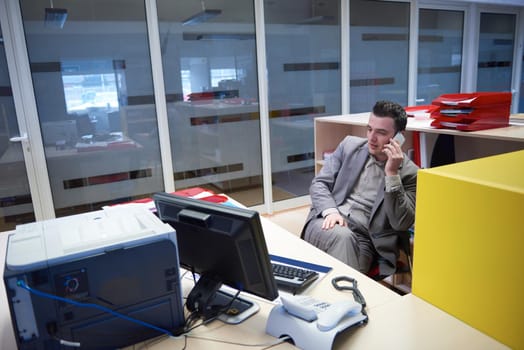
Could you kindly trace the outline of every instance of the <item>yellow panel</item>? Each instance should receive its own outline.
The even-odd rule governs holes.
[[[432,172],[446,176],[452,176],[458,179],[462,178],[468,181],[473,181],[486,184],[493,187],[506,188],[513,191],[524,193],[524,151],[517,151],[500,155],[488,157],[481,159],[463,162],[431,169]]]
[[[514,348],[524,348],[524,334],[522,329],[524,310],[524,276],[522,269],[524,262],[524,188],[513,175],[512,170],[524,165],[524,161],[504,156],[504,161],[491,157],[480,160],[420,171],[418,178],[414,252],[413,293],[485,333]],[[499,183],[506,184],[511,182],[511,186],[498,186],[490,183],[479,173],[493,169],[493,163],[512,174],[505,178],[501,176]],[[517,158],[524,156],[524,152],[514,152]],[[471,166],[469,175],[465,165]]]

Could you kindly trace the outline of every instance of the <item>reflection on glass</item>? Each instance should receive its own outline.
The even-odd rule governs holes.
[[[296,0],[292,1],[269,1],[265,3],[265,21],[269,95],[271,155],[271,164],[273,184],[272,188],[274,202],[308,194],[309,186],[314,175],[314,166],[313,121],[315,117],[326,115],[337,115],[341,113],[340,28],[340,0],[309,1]]]
[[[253,2],[242,0],[205,0],[205,13],[201,1],[191,0],[180,2],[169,0],[157,0],[160,38],[173,164],[176,190],[197,186],[221,193],[226,193],[247,206],[263,203],[260,134],[254,16]],[[211,15],[205,15],[212,10]]]
[[[453,93],[460,92],[460,83],[462,60],[463,22],[464,13],[460,11],[437,10],[431,9],[421,9],[419,21],[418,57],[417,100],[417,104],[422,105],[431,104],[432,100],[445,93]]]
[[[350,0],[350,112],[354,113],[369,111],[377,100],[391,100],[407,106],[409,38],[409,18],[410,4],[405,2],[374,1],[366,0]]]
[[[84,74],[79,74],[75,71],[69,73],[67,66],[73,63],[64,62],[62,70],[62,80],[64,87],[64,91],[67,113],[84,113],[88,112],[89,108],[104,108],[110,111],[119,111],[117,84],[116,86],[116,74],[112,73]],[[109,61],[107,63],[111,64],[113,62]]]
[[[144,4],[142,0],[126,0],[126,11],[121,10],[122,2],[115,0],[107,0],[102,4],[94,0],[54,4],[67,10],[67,19],[58,26],[44,20],[45,9],[50,5],[45,1],[21,0],[21,9],[37,106],[56,215],[61,216],[99,209],[104,205],[145,197],[163,189],[163,185],[151,73]]]
[[[518,112],[519,113],[524,113],[524,69],[522,69],[521,72],[520,83],[519,94],[518,99],[519,97]],[[522,58],[523,62],[524,60],[524,55]]]
[[[479,50],[478,57],[477,91],[511,91],[512,65],[515,40],[515,31],[516,15],[509,14],[481,13],[480,22]]]
[[[26,171],[22,146],[21,142],[11,142],[10,138],[15,137],[20,135],[18,126],[5,53],[4,49],[4,45],[0,45],[0,175],[0,232],[14,229],[16,225],[34,221],[35,219],[29,185]],[[0,28],[0,38],[3,38],[2,33]]]

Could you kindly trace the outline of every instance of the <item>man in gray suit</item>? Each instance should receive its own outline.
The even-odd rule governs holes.
[[[405,130],[407,122],[407,115],[403,108],[396,103],[388,101],[378,101],[374,106],[367,125],[367,139],[351,136],[347,136],[326,160],[321,170],[313,180],[310,189],[312,206],[302,233],[302,238],[363,273],[367,273],[375,262],[379,264],[379,275],[386,276],[394,273],[399,253],[398,246],[398,235],[407,230],[414,224],[415,212],[417,166],[402,152],[401,145],[395,136]]]

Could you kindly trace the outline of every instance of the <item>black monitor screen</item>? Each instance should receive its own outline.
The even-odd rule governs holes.
[[[222,283],[238,290],[247,292],[269,300],[279,297],[259,216],[256,211],[235,207],[225,204],[218,204],[176,195],[164,193],[156,193],[154,197],[157,214],[162,221],[171,225],[176,231],[180,264],[185,268],[200,275],[200,279],[197,285],[190,294],[198,294],[196,298],[202,298],[202,294],[216,292]],[[186,305],[190,310],[198,307],[192,304],[190,296]],[[203,284],[203,290],[193,293],[198,284]],[[202,299],[195,302],[202,304]]]

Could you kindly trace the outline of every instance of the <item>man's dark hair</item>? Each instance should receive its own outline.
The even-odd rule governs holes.
[[[397,103],[390,101],[377,101],[374,106],[372,111],[375,116],[380,117],[389,117],[393,118],[395,125],[396,132],[405,130],[407,122],[407,115],[403,107]]]

